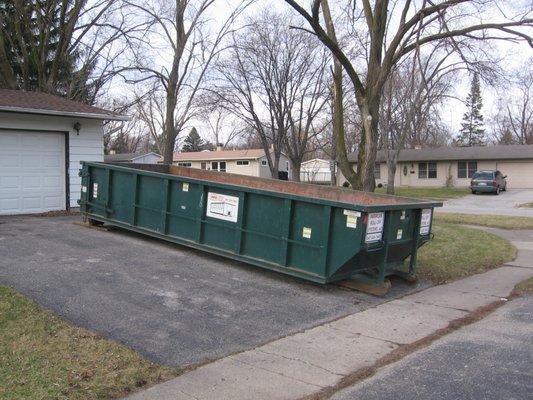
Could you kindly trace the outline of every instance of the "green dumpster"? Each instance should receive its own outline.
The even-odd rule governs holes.
[[[355,278],[368,284],[381,286],[389,275],[398,275],[407,278],[415,277],[417,249],[430,239],[433,208],[443,204],[337,188],[267,179],[166,165],[130,164],[126,166],[100,162],[81,162],[82,191],[79,203],[82,214],[92,223],[104,223],[191,247],[315,282],[325,283]]]

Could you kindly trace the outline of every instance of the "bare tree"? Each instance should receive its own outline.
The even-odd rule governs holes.
[[[176,0],[172,2],[157,0],[151,2],[127,0],[127,5],[142,18],[149,23],[150,28],[146,34],[134,42],[132,48],[137,65],[133,68],[124,68],[122,71],[128,82],[137,83],[158,80],[165,95],[165,105],[162,141],[163,162],[168,164],[172,163],[177,137],[191,119],[195,117],[195,100],[202,87],[207,70],[223,49],[221,45],[225,36],[231,31],[233,22],[250,1],[241,2],[225,21],[223,21],[215,33],[211,33],[207,23],[209,12],[216,0]],[[170,55],[168,65],[158,66],[153,60],[163,49]],[[136,75],[127,75],[136,70]]]
[[[303,38],[295,32],[288,29],[291,20],[285,15],[264,11],[259,16],[248,22],[246,29],[233,36],[233,45],[224,60],[218,64],[218,71],[221,78],[213,93],[221,105],[240,119],[258,136],[265,151],[272,177],[277,177],[281,152],[286,151],[296,172],[294,178],[299,179],[299,168],[306,150],[309,138],[318,133],[313,122],[325,107],[327,99],[324,73],[327,60],[326,55],[313,38]]]
[[[363,133],[359,143],[357,170],[355,174],[346,177],[355,188],[373,191],[375,184],[373,173],[379,138],[379,114],[384,86],[395,65],[414,50],[429,43],[448,41],[453,45],[457,45],[458,38],[474,41],[499,39],[517,41],[526,41],[533,48],[533,39],[519,28],[533,26],[533,20],[530,16],[532,11],[528,10],[509,20],[503,11],[495,5],[493,11],[498,12],[505,22],[483,22],[483,7],[487,7],[489,2],[476,2],[465,0],[448,0],[437,3],[429,0],[413,1],[404,1],[403,5],[385,0],[376,0],[373,5],[367,0],[362,0],[362,10],[354,2],[352,7],[354,18],[350,24],[361,26],[368,41],[368,50],[365,54],[365,64],[362,68],[361,63],[353,62],[347,49],[343,49],[321,24],[320,11],[323,0],[313,0],[310,11],[308,11],[295,0],[285,0],[289,5],[307,20],[312,32],[333,54],[342,65],[354,88],[356,101],[363,124]],[[337,155],[341,164],[345,162],[344,154]],[[341,169],[346,170],[349,166],[341,165]],[[345,154],[347,149],[340,149]]]
[[[394,181],[399,153],[405,147],[407,140],[421,137],[420,131],[426,135],[434,130],[433,126],[440,126],[440,116],[438,107],[447,97],[453,86],[453,80],[452,75],[460,70],[464,64],[460,61],[453,63],[449,59],[455,51],[448,49],[442,49],[435,47],[423,58],[416,50],[411,57],[407,58],[392,71],[384,88],[381,107],[380,120],[380,127],[382,144],[385,151],[388,171],[387,188],[387,194],[394,194]],[[427,145],[428,142],[415,142],[416,146]]]
[[[529,60],[518,70],[512,76],[510,82],[505,83],[505,92],[511,93],[510,98],[503,98],[499,100],[500,105],[499,110],[495,118],[496,138],[500,143],[511,144],[533,144],[533,58],[529,58]]]
[[[207,140],[216,146],[221,145],[224,149],[237,138],[243,136],[243,128],[232,119],[233,115],[228,112],[224,107],[212,106],[205,110],[203,121],[206,123],[209,133]]]

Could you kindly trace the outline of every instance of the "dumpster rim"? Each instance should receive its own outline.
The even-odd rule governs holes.
[[[217,187],[228,190],[233,190],[242,191],[245,187],[245,191],[257,194],[263,194],[280,198],[287,198],[316,204],[334,206],[339,208],[348,209],[365,212],[375,212],[393,210],[419,209],[440,207],[444,206],[442,202],[422,201],[418,199],[391,195],[377,195],[380,196],[393,197],[412,201],[415,203],[409,204],[404,203],[387,205],[388,204],[367,205],[355,204],[332,200],[323,199],[292,194],[290,193],[272,191],[265,189],[259,189],[241,185],[236,185],[218,182],[210,180],[202,180],[168,173],[144,170],[126,166],[121,166],[114,164],[104,162],[92,161],[80,161],[81,165],[100,167],[121,171],[129,172],[133,171],[140,175],[156,177],[161,177],[161,175],[173,180],[206,185]]]

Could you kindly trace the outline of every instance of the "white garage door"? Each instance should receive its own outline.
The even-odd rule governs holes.
[[[65,150],[64,135],[56,133],[35,133],[0,130],[0,215],[35,213],[65,209]]]
[[[497,169],[501,171],[503,175],[507,175],[507,183],[510,188],[533,188],[533,163],[529,162],[497,162]]]

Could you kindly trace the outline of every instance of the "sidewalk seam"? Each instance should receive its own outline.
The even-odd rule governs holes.
[[[229,356],[227,357],[234,361],[242,364],[268,372],[284,377],[288,379],[292,380],[313,386],[321,389],[325,387],[326,386],[317,385],[316,383],[312,383],[290,376],[284,374],[277,371],[273,371],[269,369],[260,366],[245,362],[241,360],[235,359],[234,356]],[[289,360],[296,361],[301,361],[299,360],[291,359]],[[341,375],[342,378],[345,375]],[[267,354],[271,354],[269,353],[264,353]],[[273,354],[271,355],[275,355],[277,354]],[[311,365],[313,364],[308,364]],[[339,374],[334,374],[337,375]]]

